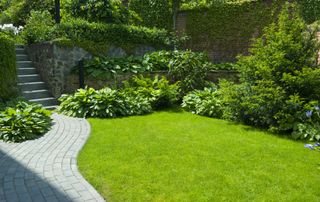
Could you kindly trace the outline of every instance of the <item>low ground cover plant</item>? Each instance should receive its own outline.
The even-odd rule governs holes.
[[[42,135],[46,132],[51,128],[51,117],[50,119],[51,112],[44,109],[41,105],[35,104],[31,104],[23,101],[19,101],[13,106],[13,103],[10,104],[12,107],[7,107],[0,112],[0,139],[7,142],[20,142],[28,140],[34,139]]]
[[[58,109],[59,112],[69,116],[78,117],[90,117],[111,118],[135,115],[140,115],[149,113],[156,109],[170,106],[177,100],[178,90],[178,84],[170,84],[165,78],[159,79],[158,78],[152,79],[140,77],[136,77],[129,83],[127,83],[125,88],[112,90],[114,89],[106,88],[100,90],[96,90],[92,88],[80,89],[75,93],[71,95],[64,95],[59,99],[61,103]]]

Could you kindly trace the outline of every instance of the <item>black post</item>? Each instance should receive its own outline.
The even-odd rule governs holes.
[[[60,13],[60,0],[55,0],[55,20],[57,24],[59,24],[61,20]]]
[[[85,88],[84,79],[84,62],[83,60],[79,60],[79,64],[78,62],[79,68],[79,88],[85,89],[83,88]]]

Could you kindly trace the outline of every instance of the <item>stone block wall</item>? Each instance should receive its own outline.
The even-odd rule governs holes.
[[[53,96],[56,98],[60,97],[65,91],[65,90],[69,84],[68,77],[73,67],[77,65],[79,60],[84,59],[88,59],[92,57],[89,53],[85,51],[81,48],[75,47],[65,47],[59,46],[53,43],[47,43],[35,44],[27,46],[26,48],[29,58],[33,63],[35,67],[38,71],[40,75],[43,80],[47,85]]]
[[[69,75],[70,75],[73,68],[78,65],[79,60],[84,59],[88,59],[92,58],[92,54],[79,47],[73,47],[60,45],[55,42],[47,42],[45,43],[36,44],[28,45],[26,48],[29,58],[33,63],[35,67],[38,71],[40,75],[43,80],[47,85],[53,96],[56,98],[60,97],[63,93],[70,92],[70,89],[77,89],[78,85],[71,87],[68,85],[72,84],[73,80],[70,81]],[[148,52],[156,51],[156,49],[150,46],[142,45],[137,46],[129,53],[122,48],[111,45],[108,50],[104,55],[111,57],[124,57],[130,55],[141,56]],[[93,87],[95,84],[91,83]]]

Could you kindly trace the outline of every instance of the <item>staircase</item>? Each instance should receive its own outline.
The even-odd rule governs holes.
[[[32,62],[29,60],[26,52],[24,46],[18,45],[16,47],[16,53],[18,72],[18,86],[23,97],[30,102],[37,103],[43,105],[47,109],[52,110],[56,109],[57,105],[57,101],[51,94],[46,87],[45,83],[42,81],[40,76],[37,71],[33,66]]]

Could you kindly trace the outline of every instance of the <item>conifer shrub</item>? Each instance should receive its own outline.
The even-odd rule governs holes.
[[[250,50],[251,55],[239,57],[238,65],[242,84],[234,85],[227,82],[222,82],[220,92],[225,108],[223,117],[243,122],[247,124],[269,129],[274,132],[286,133],[290,133],[296,138],[320,139],[319,116],[320,84],[320,69],[317,64],[317,54],[319,46],[315,36],[315,30],[308,27],[299,14],[296,4],[291,4],[287,3],[283,8],[276,22],[267,27],[262,37],[256,40],[253,46]]]

